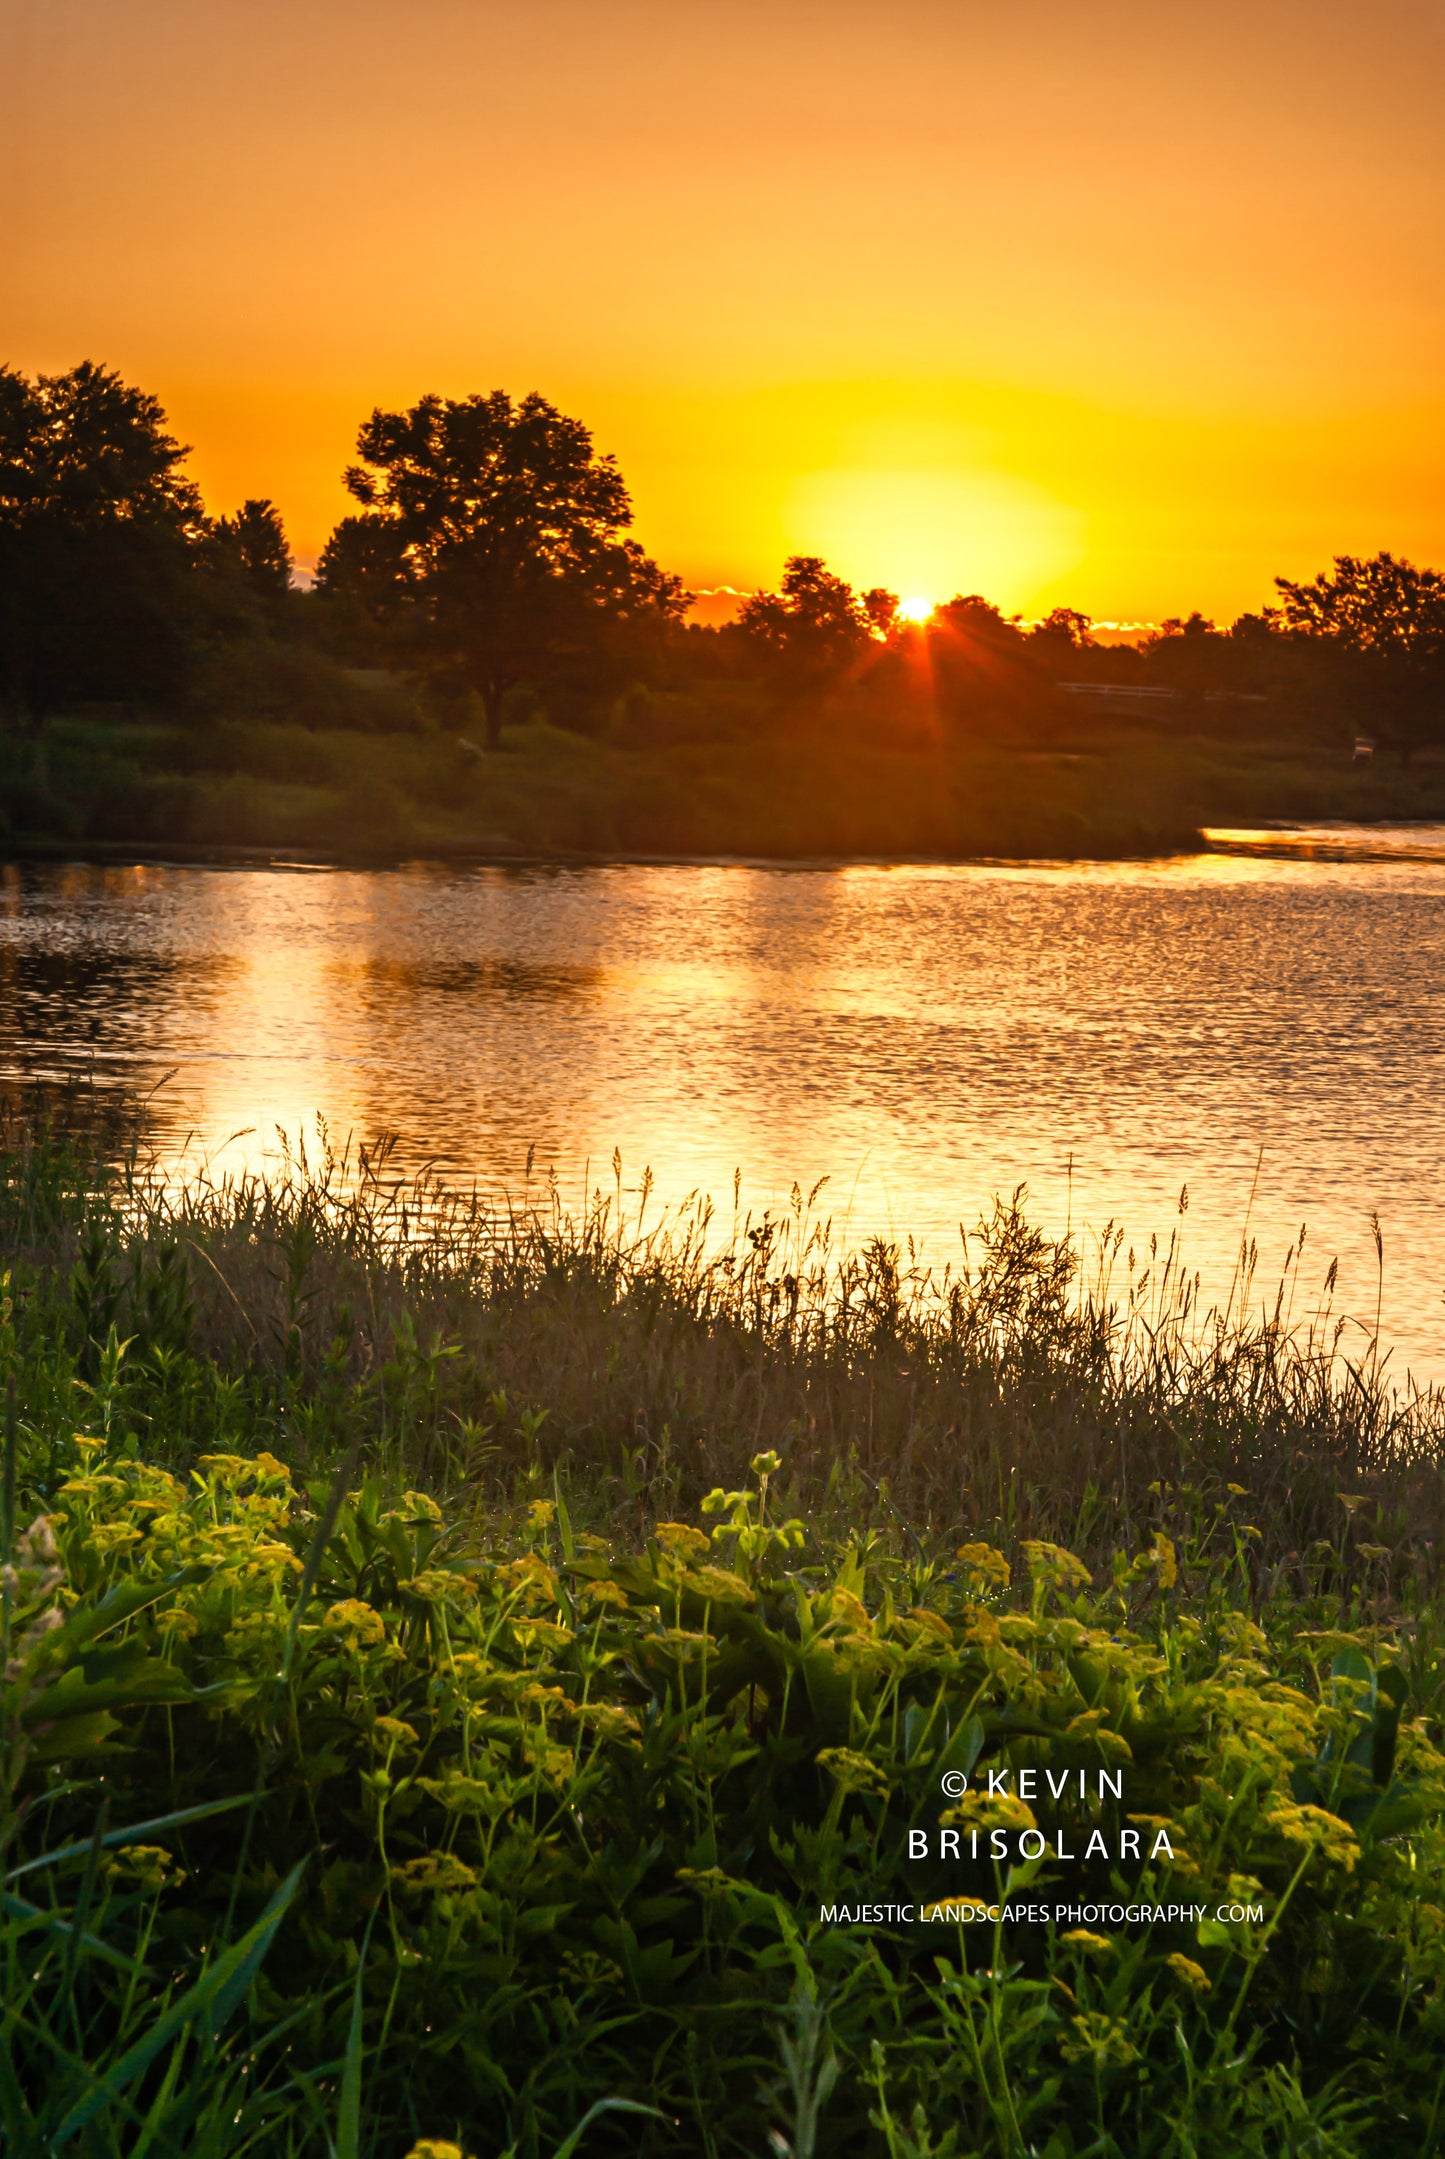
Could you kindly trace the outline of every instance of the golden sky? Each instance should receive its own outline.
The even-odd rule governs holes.
[[[0,357],[31,370],[102,359],[163,398],[213,509],[271,494],[302,557],[313,556],[343,505],[339,476],[366,411],[437,392],[538,389],[588,422],[629,478],[644,543],[698,588],[774,583],[786,552],[819,552],[851,579],[933,597],[975,589],[1028,614],[1065,600],[1105,619],[1153,619],[1197,605],[1224,619],[1346,549],[1445,561],[1445,16],[1440,0],[1172,0],[891,0],[610,0],[0,0]]]

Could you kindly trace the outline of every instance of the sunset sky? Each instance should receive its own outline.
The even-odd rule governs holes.
[[[1224,619],[1269,597],[1272,574],[1310,575],[1338,551],[1392,550],[1445,562],[1445,8],[1436,0],[1211,0],[1211,5],[973,0],[734,0],[728,7],[677,0],[409,0],[0,0],[0,357],[31,371],[102,359],[162,397],[213,509],[274,496],[301,558],[313,557],[344,503],[339,476],[367,410],[437,392],[541,389],[619,455],[647,547],[698,588],[774,583],[787,552],[819,552],[851,579],[935,598],[975,589],[1029,615],[1065,600],[1107,620],[1153,619],[1197,605]]]

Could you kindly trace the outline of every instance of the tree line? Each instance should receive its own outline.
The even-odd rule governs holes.
[[[312,591],[299,591],[282,518],[271,500],[249,499],[234,516],[209,516],[157,399],[90,361],[57,376],[0,368],[0,715],[14,729],[81,707],[204,712],[257,679],[255,655],[305,655],[312,670],[380,672],[418,685],[435,715],[462,715],[495,750],[509,719],[529,710],[585,732],[628,704],[685,684],[752,685],[765,718],[958,730],[1036,740],[1072,709],[1060,686],[1152,686],[1186,705],[1291,710],[1336,733],[1360,726],[1404,756],[1445,737],[1445,575],[1384,552],[1369,559],[1341,555],[1309,583],[1276,578],[1277,602],[1222,628],[1199,613],[1169,621],[1135,647],[1101,644],[1087,615],[1064,607],[1029,625],[978,595],[955,595],[920,625],[902,620],[897,596],[879,587],[858,593],[817,557],[791,557],[776,589],[746,598],[734,622],[712,630],[685,621],[693,597],[631,537],[632,503],[614,457],[597,451],[588,428],[538,395],[424,396],[407,411],[372,411],[343,480],[354,505],[325,543]],[[349,708],[343,686],[326,710],[340,720]]]

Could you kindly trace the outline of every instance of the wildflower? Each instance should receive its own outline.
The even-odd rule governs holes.
[[[843,1621],[854,1632],[865,1634],[871,1629],[872,1622],[865,1605],[852,1591],[840,1586],[827,1591],[818,1600],[818,1608],[825,1610],[828,1621]]]
[[[1103,1712],[1092,1710],[1077,1714],[1064,1729],[1066,1738],[1092,1741],[1106,1762],[1133,1762],[1132,1750],[1122,1735],[1107,1728],[1102,1722]]]
[[[1178,1576],[1177,1554],[1173,1541],[1156,1530],[1154,1537],[1154,1546],[1152,1561],[1159,1587],[1166,1590],[1175,1586]]]
[[[172,1636],[180,1640],[192,1640],[198,1631],[198,1620],[193,1612],[181,1606],[175,1606],[160,1615],[156,1622],[158,1631],[167,1636]]]
[[[1004,1589],[1010,1584],[1011,1570],[1008,1560],[990,1544],[974,1541],[957,1549],[956,1557],[963,1562],[971,1578],[971,1586],[980,1593],[990,1588]]]
[[[1266,1824],[1287,1841],[1318,1850],[1326,1862],[1353,1872],[1360,1855],[1358,1841],[1348,1824],[1338,1817],[1312,1805],[1299,1806],[1282,1801],[1276,1803],[1264,1817]]]
[[[373,1731],[380,1738],[392,1746],[400,1745],[419,1746],[419,1740],[415,1729],[405,1721],[386,1714],[374,1719]]]
[[[600,1740],[613,1740],[637,1735],[640,1730],[638,1719],[631,1710],[604,1703],[578,1705],[577,1714],[586,1727]]]
[[[906,1616],[920,1633],[952,1646],[952,1635],[947,1623],[936,1613],[923,1607],[911,1607]]]
[[[1185,1987],[1199,1995],[1211,1990],[1212,1982],[1199,1964],[1181,1953],[1172,1952],[1164,1960],[1165,1965]]]
[[[561,1686],[546,1686],[534,1680],[523,1687],[517,1697],[519,1701],[543,1708],[555,1710],[562,1714],[570,1714],[575,1707]]]
[[[882,1769],[867,1756],[846,1747],[824,1749],[816,1757],[817,1764],[831,1775],[844,1792],[855,1791],[884,1795],[888,1789],[888,1779]]]
[[[729,1603],[751,1604],[756,1601],[754,1592],[743,1579],[731,1571],[712,1565],[686,1568],[681,1577],[681,1586],[711,1601]]]
[[[1138,2051],[1128,2039],[1125,2023],[1102,2012],[1087,2012],[1070,2019],[1070,2026],[1076,2036],[1060,2038],[1060,2051],[1064,2059],[1071,2062],[1091,2060],[1098,2069],[1107,2066],[1125,2066],[1137,2058]]]
[[[429,1568],[398,1585],[406,1593],[429,1602],[440,1603],[477,1595],[476,1583],[468,1576],[445,1568]]]
[[[536,1770],[548,1783],[559,1789],[567,1784],[575,1770],[575,1760],[569,1749],[548,1744],[524,1747],[523,1758],[528,1766]]]
[[[563,1647],[574,1639],[572,1630],[563,1624],[536,1618],[518,1619],[513,1624],[513,1630],[519,1643],[525,1648],[535,1645],[555,1650]]]
[[[1070,1948],[1077,1954],[1088,1956],[1098,1956],[1113,1953],[1116,1945],[1108,1938],[1084,1928],[1074,1928],[1059,1936],[1060,1945]]]
[[[347,1646],[354,1649],[363,1646],[372,1646],[385,1638],[385,1623],[383,1617],[370,1604],[358,1599],[345,1599],[331,1606],[326,1612],[324,1623],[327,1630],[341,1635]]]
[[[448,2140],[422,2139],[414,2143],[404,2159],[467,2159],[462,2147]]]
[[[766,1478],[776,1473],[781,1466],[781,1458],[776,1451],[769,1450],[750,1458],[750,1471],[759,1478]]]
[[[443,1519],[442,1510],[436,1501],[427,1494],[412,1490],[408,1490],[402,1494],[401,1509],[413,1520],[425,1520],[438,1525]]]
[[[556,1603],[558,1583],[557,1574],[533,1551],[499,1568],[499,1578],[505,1591],[520,1596],[525,1604],[543,1601]]]
[[[529,1503],[528,1513],[531,1527],[535,1530],[544,1530],[549,1527],[556,1513],[556,1504],[554,1500],[536,1499]]]
[[[595,1552],[605,1552],[609,1550],[608,1540],[590,1532],[578,1532],[574,1541],[579,1549]]]
[[[108,1878],[118,1881],[131,1880],[141,1889],[158,1891],[166,1886],[177,1886],[186,1879],[185,1870],[176,1867],[171,1851],[159,1846],[127,1845],[106,1862],[104,1872]]]
[[[1343,1493],[1336,1493],[1337,1500],[1351,1517],[1367,1502],[1367,1495],[1347,1495]]]
[[[104,1439],[80,1434],[74,1434],[72,1444],[84,1454],[101,1451],[105,1448]]]
[[[1238,1497],[1248,1496],[1248,1489],[1241,1485],[1230,1482],[1227,1486],[1227,1491],[1230,1495]]]
[[[1061,1590],[1089,1587],[1093,1576],[1082,1561],[1062,1547],[1043,1540],[1025,1540],[1022,1547],[1030,1572],[1036,1581],[1050,1584]]]
[[[390,1869],[391,1877],[403,1889],[413,1893],[448,1893],[475,1887],[478,1880],[477,1872],[446,1850],[427,1854]]]
[[[227,1453],[211,1453],[198,1457],[198,1469],[209,1469],[212,1473],[212,1481],[219,1484],[240,1482],[246,1477],[252,1466],[245,1456]]]
[[[585,1582],[581,1587],[580,1596],[589,1604],[599,1609],[604,1605],[625,1609],[629,1606],[627,1595],[620,1585],[608,1578]]]
[[[272,1454],[264,1450],[253,1458],[252,1466],[263,1480],[291,1483],[291,1470]]]
[[[942,1827],[955,1827],[968,1831],[1002,1830],[1022,1833],[1038,1829],[1037,1819],[1026,1803],[1012,1794],[992,1794],[977,1791],[969,1793],[956,1805],[945,1810],[939,1818]]]
[[[495,1787],[480,1779],[453,1771],[441,1778],[422,1777],[417,1780],[421,1788],[451,1813],[472,1813],[497,1814],[503,1811],[509,1802],[506,1787]]]
[[[656,1525],[653,1531],[653,1539],[669,1556],[684,1561],[705,1554],[710,1548],[710,1539],[706,1533],[688,1524],[673,1522],[663,1522]]]
[[[676,1870],[676,1879],[707,1901],[721,1901],[736,1893],[747,1894],[746,1887],[718,1867],[714,1866],[703,1869],[681,1867]]]

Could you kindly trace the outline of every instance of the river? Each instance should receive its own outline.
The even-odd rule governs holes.
[[[815,1204],[840,1244],[883,1233],[946,1260],[992,1195],[1024,1185],[1042,1227],[1074,1227],[1090,1253],[1112,1219],[1138,1248],[1177,1229],[1208,1293],[1225,1294],[1247,1223],[1263,1295],[1307,1224],[1299,1309],[1315,1294],[1334,1256],[1357,1350],[1380,1310],[1396,1376],[1445,1377],[1445,829],[1331,830],[1214,836],[1222,851],[1152,863],[795,868],[744,865],[351,869],[88,864],[0,865],[0,1077],[55,1078],[79,1072],[150,1094],[154,1141],[174,1163],[259,1163],[324,1117],[335,1139],[396,1132],[403,1160],[433,1159],[451,1180],[519,1192],[530,1152],[571,1197],[611,1179],[614,1150],[630,1195],[650,1169],[656,1209],[705,1190],[731,1220],[735,1184],[755,1213],[825,1179]],[[1384,1238],[1380,1287],[1372,1216]]]

